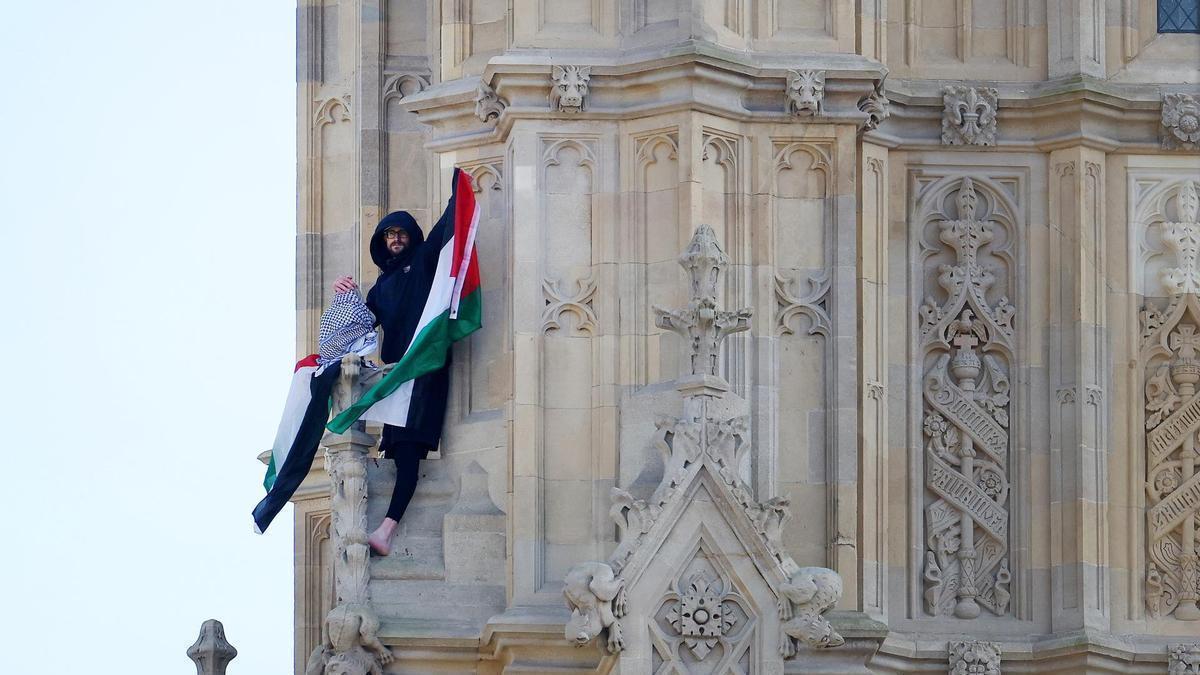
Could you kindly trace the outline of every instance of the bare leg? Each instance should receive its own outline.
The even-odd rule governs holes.
[[[392,538],[398,522],[390,518],[385,518],[377,529],[368,537],[368,543],[371,549],[378,555],[387,556],[390,552]]]

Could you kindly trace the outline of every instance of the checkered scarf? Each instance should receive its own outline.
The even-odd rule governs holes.
[[[320,318],[318,364],[322,366],[337,360],[350,353],[367,354],[375,350],[377,342],[377,336],[373,328],[375,321],[374,315],[365,305],[357,290],[335,294],[330,306],[323,312]]]

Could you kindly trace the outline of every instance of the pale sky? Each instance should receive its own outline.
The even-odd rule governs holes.
[[[7,672],[192,675],[196,669],[185,653],[206,618],[220,618],[239,653],[230,675],[280,675],[292,672],[292,506],[287,507],[265,536],[253,535],[250,511],[262,495],[260,454],[272,441],[294,360],[295,100],[295,2],[291,0],[0,2],[0,61],[7,67],[0,95],[0,280],[7,300],[0,338],[7,376],[1,397],[4,479],[0,502],[9,522],[0,547],[2,669]]]

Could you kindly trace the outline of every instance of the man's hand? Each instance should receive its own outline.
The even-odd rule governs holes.
[[[357,289],[357,285],[351,276],[343,276],[336,279],[333,285],[334,294],[348,292]]]

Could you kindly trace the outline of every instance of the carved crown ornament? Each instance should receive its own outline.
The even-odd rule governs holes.
[[[725,672],[756,631],[777,625],[779,653],[754,658],[791,659],[800,643],[812,647],[836,647],[845,641],[822,615],[836,604],[842,593],[841,578],[830,569],[798,566],[786,552],[781,540],[783,526],[790,514],[788,498],[778,496],[759,502],[744,472],[751,449],[748,416],[721,418],[710,413],[710,402],[727,394],[728,386],[717,372],[717,353],[725,336],[749,328],[750,310],[726,311],[718,309],[719,274],[729,262],[709,226],[700,226],[679,260],[689,275],[690,300],[684,309],[655,309],[659,326],[676,332],[686,339],[691,365],[676,383],[684,398],[682,417],[659,417],[653,439],[662,461],[662,478],[648,499],[641,499],[620,487],[613,487],[610,514],[620,533],[616,549],[606,561],[578,563],[568,574],[564,594],[573,613],[563,635],[578,646],[606,634],[602,643],[611,655],[621,652],[632,638],[629,630],[648,630],[653,645],[656,654],[678,672],[691,671],[681,659],[685,650],[689,659],[706,663],[705,669]],[[649,606],[644,616],[632,617],[628,597],[637,595],[636,585],[680,520],[695,504],[699,482],[710,496],[703,501],[714,504],[746,549],[737,551],[707,550],[702,537],[690,559],[675,574],[674,586]],[[726,555],[753,557],[772,591],[779,611],[756,615],[753,603],[744,601],[727,574],[707,561]]]

